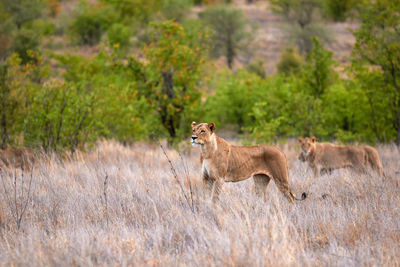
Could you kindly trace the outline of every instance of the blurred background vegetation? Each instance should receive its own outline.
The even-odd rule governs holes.
[[[23,146],[59,151],[80,149],[101,138],[115,139],[127,144],[138,140],[149,141],[165,138],[172,144],[176,144],[189,136],[191,121],[214,121],[219,131],[228,130],[236,135],[241,135],[250,143],[268,143],[302,135],[315,135],[321,140],[337,140],[341,142],[396,142],[400,147],[400,0],[201,0],[0,0],[0,148]],[[346,48],[336,45],[341,38],[350,45]]]

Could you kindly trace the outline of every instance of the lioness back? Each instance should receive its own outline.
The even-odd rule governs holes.
[[[383,175],[383,170],[379,155],[376,149],[370,146],[362,145],[363,146],[347,145],[337,145],[329,143],[317,143],[315,137],[307,138],[298,137],[302,148],[302,151],[299,157],[300,160],[308,162],[314,173],[316,175],[323,170],[331,170],[340,168],[351,167],[357,171],[364,171],[367,164],[381,175]]]
[[[249,171],[250,169],[250,176],[258,174],[264,174],[271,177],[276,176],[278,172],[281,175],[287,176],[286,159],[283,153],[275,147],[264,145],[259,145],[257,146],[231,146],[228,168],[228,175],[232,181],[240,181],[249,178]]]

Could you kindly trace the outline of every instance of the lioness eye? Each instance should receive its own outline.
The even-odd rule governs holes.
[[[206,132],[203,130],[202,129],[200,133],[203,134]]]

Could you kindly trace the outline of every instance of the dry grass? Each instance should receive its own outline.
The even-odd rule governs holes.
[[[290,169],[290,181],[294,192],[298,195],[304,191],[310,193],[307,200],[291,205],[283,197],[272,181],[267,189],[268,196],[265,202],[254,195],[252,180],[225,185],[218,204],[212,205],[204,195],[199,179],[200,167],[197,150],[183,155],[183,162],[176,152],[167,150],[185,192],[191,201],[189,190],[189,178],[193,189],[193,212],[171,172],[168,163],[159,146],[140,144],[127,148],[112,142],[103,142],[94,152],[79,155],[73,160],[52,158],[40,161],[33,171],[32,191],[19,231],[16,225],[13,212],[22,206],[27,198],[29,175],[17,172],[17,191],[14,198],[14,172],[1,174],[4,186],[0,183],[0,265],[27,265],[31,266],[54,265],[172,265],[285,266],[336,265],[347,266],[374,265],[400,266],[400,191],[399,170],[400,154],[393,146],[380,146],[384,167],[390,178],[385,179],[371,175],[358,176],[347,170],[335,171],[331,174],[314,179],[307,167],[295,159],[296,155],[293,144],[282,147],[288,158]],[[8,202],[5,189],[11,197]]]

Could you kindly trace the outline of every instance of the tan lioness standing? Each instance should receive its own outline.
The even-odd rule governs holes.
[[[25,169],[29,169],[32,165],[34,163],[35,157],[34,151],[30,149],[26,148],[22,148],[20,149],[8,149],[4,150],[0,149],[0,170],[5,167],[11,167]]]
[[[306,137],[307,138],[299,137],[298,139],[302,150],[299,156],[299,160],[308,162],[309,166],[313,169],[314,177],[325,172],[329,172],[335,169],[348,167],[352,168],[357,172],[364,172],[367,166],[371,167],[374,170],[381,176],[385,176],[383,170],[381,160],[378,151],[373,147],[365,145],[358,146],[352,145],[336,145],[329,143],[321,143],[317,142],[314,136],[310,138]]]
[[[203,181],[206,186],[211,192],[212,201],[217,199],[224,182],[238,182],[253,177],[257,194],[265,194],[266,188],[272,178],[279,189],[291,203],[296,199],[290,189],[286,159],[283,153],[275,147],[263,145],[253,146],[233,146],[223,139],[218,137],[215,133],[215,123],[202,123],[198,124],[194,122],[192,124],[192,145],[195,146],[199,145],[201,150],[202,175]],[[302,193],[302,198],[296,200],[302,200],[306,198],[306,194]]]

